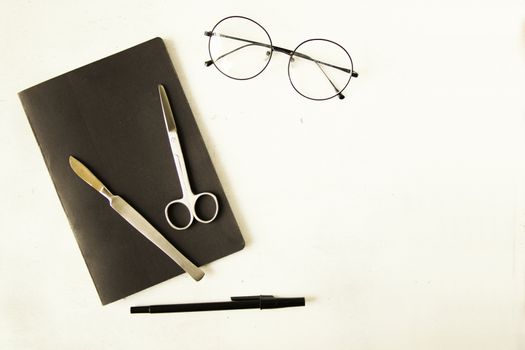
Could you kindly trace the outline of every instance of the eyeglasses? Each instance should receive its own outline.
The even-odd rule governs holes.
[[[348,85],[352,77],[358,77],[358,73],[353,70],[353,62],[347,51],[340,45],[330,40],[324,39],[310,39],[301,43],[293,50],[280,47],[273,45],[269,34],[262,26],[253,20],[242,16],[231,16],[223,19],[216,24],[211,31],[207,31],[203,34],[209,37],[208,48],[211,59],[205,62],[206,66],[214,65],[223,74],[230,78],[238,80],[246,80],[256,77],[267,67],[274,52],[284,53],[289,56],[288,69],[288,77],[293,87],[300,95],[313,100],[326,100],[337,96],[342,100],[345,96],[341,93]]]

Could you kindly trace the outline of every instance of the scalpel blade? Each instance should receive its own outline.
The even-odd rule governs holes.
[[[69,161],[72,170],[83,180],[108,199],[111,207],[129,223],[173,260],[185,271],[198,282],[204,276],[204,272],[196,266],[181,253],[158,231],[137,211],[120,196],[113,195],[89,169],[74,157],[70,156]]]

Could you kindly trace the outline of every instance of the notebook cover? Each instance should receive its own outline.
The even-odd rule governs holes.
[[[76,176],[69,166],[68,157],[73,155],[87,166],[113,193],[121,196],[136,209],[178,249],[199,267],[244,248],[244,241],[206,148],[163,41],[158,37],[134,47],[72,71],[20,92],[20,98],[61,202],[103,305],[107,304],[183,273],[181,268],[131,226],[110,207],[107,200]],[[167,135],[158,93],[158,84],[164,84],[171,103],[192,186],[194,192],[210,191],[218,197],[219,214],[213,223],[205,224],[194,222],[187,230],[177,231],[171,228],[165,218],[164,209],[167,203],[181,197],[181,191]]]

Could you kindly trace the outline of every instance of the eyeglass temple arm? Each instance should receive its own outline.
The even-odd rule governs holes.
[[[288,55],[291,57],[292,55],[309,60],[315,63],[329,82],[332,86],[340,99],[344,99],[345,97],[338,89],[335,84],[322,67],[321,64],[334,68],[342,70],[346,72],[350,73],[350,70],[345,68],[340,67],[320,61],[299,52],[294,52],[288,49],[274,46],[274,50]],[[358,77],[357,71],[354,76],[352,71],[352,76]]]
[[[324,62],[316,60],[306,55],[299,52],[295,52],[291,50],[284,48],[273,46],[255,41],[227,35],[223,34],[217,34],[209,31],[205,31],[203,35],[208,36],[218,35],[222,37],[241,41],[249,43],[255,45],[268,48],[273,50],[279,52],[286,54],[290,56],[295,55],[302,58],[316,62],[317,64],[321,64],[337,69],[341,70],[347,73],[351,73],[352,77],[358,77],[358,73],[350,69],[337,66]],[[224,54],[216,59],[219,59],[225,56],[249,45],[246,45]],[[213,60],[209,60],[205,62],[206,67],[213,64]]]
[[[336,86],[334,82],[333,82],[325,71],[322,67],[317,61],[313,60],[314,62],[318,67],[321,71],[325,77],[327,79],[334,89],[339,99],[344,99],[345,97],[339,90]]]
[[[242,48],[253,45],[264,47],[271,49],[273,47],[270,45],[266,44],[246,39],[231,36],[223,34],[217,34],[213,32],[207,31],[205,31],[204,34],[206,36],[212,37],[210,36],[218,35],[225,38],[232,39],[249,43],[248,45],[244,45],[226,53],[217,58],[216,60],[218,60]],[[213,60],[209,60],[205,62],[205,66],[209,66],[215,62]]]
[[[321,64],[338,69],[343,70],[349,74],[350,70],[329,64],[315,59],[307,55],[303,54],[299,52],[294,52],[288,49],[274,46],[273,49],[278,52],[286,54],[292,57],[292,55],[309,60],[315,63],[329,82],[332,86],[340,99],[344,99],[345,97],[338,89],[335,84],[322,67]],[[357,77],[358,75],[357,73],[353,74],[351,75]]]
[[[224,57],[229,55],[237,51],[247,47],[250,46],[254,45],[256,44],[249,43],[236,48],[228,52],[227,52],[220,56],[215,59],[216,62]],[[212,60],[208,60],[210,61],[206,61],[204,65],[209,66],[215,62]]]

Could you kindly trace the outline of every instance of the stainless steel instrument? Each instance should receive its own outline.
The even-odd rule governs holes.
[[[85,165],[72,156],[69,156],[69,162],[72,170],[83,180],[106,198],[109,202],[111,207],[129,223],[173,260],[194,279],[198,282],[204,276],[204,272],[190,261],[181,253],[159,232],[138,212],[120,196],[112,194],[104,185]]]
[[[165,206],[165,215],[168,222],[172,228],[179,230],[183,230],[189,227],[192,223],[194,219],[202,223],[210,223],[215,219],[218,213],[218,202],[216,196],[209,192],[203,192],[196,194],[192,192],[182,150],[180,143],[174,118],[166,92],[163,86],[159,85],[158,87],[163,114],[171,148],[182,192],[182,198],[172,201]],[[177,225],[171,220],[168,214],[169,208],[178,204],[185,207],[189,215],[187,215],[188,219],[185,225]],[[195,207],[198,201],[208,197],[214,202],[214,213],[208,218],[204,218],[200,216]]]

